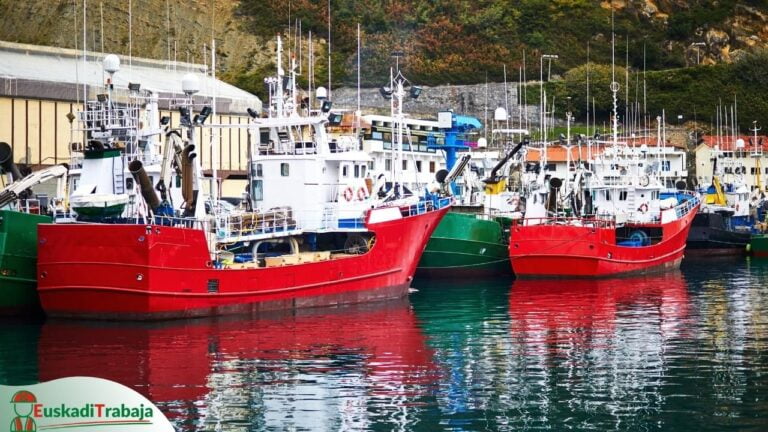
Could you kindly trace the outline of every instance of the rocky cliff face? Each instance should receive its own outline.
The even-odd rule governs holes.
[[[268,70],[274,50],[273,37],[257,36],[245,29],[249,24],[248,18],[239,15],[238,6],[241,1],[253,2],[262,0],[132,0],[132,31],[129,37],[128,1],[87,0],[87,46],[92,49],[129,54],[129,39],[132,53],[137,56],[203,63],[210,63],[210,39],[216,37],[219,73],[224,79],[235,82],[247,72],[261,74]],[[636,24],[627,28],[668,35],[663,37],[663,51],[679,56],[683,53],[687,64],[733,62],[749,50],[768,47],[768,4],[762,0],[559,0],[547,3],[547,13],[556,13],[558,8],[567,8],[577,4],[587,4],[591,8],[615,9],[617,19]],[[82,46],[83,0],[0,0],[0,40],[73,48]],[[287,2],[263,3],[263,7],[287,12]],[[483,81],[484,77],[466,77],[459,82]],[[605,35],[591,35],[596,42],[606,42]],[[261,77],[256,77],[247,83],[256,89]],[[631,40],[642,40],[643,34],[629,34]],[[560,34],[543,35],[556,41]],[[560,53],[564,65],[568,53]],[[582,57],[574,54],[571,63]],[[405,5],[409,0],[399,0]]]
[[[158,59],[167,59],[204,64],[210,64],[210,48],[212,36],[216,38],[218,58],[217,65],[225,78],[271,59],[268,54],[267,41],[242,31],[239,19],[233,14],[239,0],[131,0],[131,33],[129,37],[129,1],[86,0],[87,23],[86,42],[89,49],[110,53],[129,54],[129,48],[133,55]],[[72,48],[83,46],[83,0],[0,0],[0,40]]]
[[[768,4],[758,1],[740,1],[662,0],[613,0],[601,2],[601,7],[608,9],[612,8],[619,14],[625,14],[649,20],[674,34],[679,28],[679,37],[668,40],[665,47],[668,51],[683,50],[687,64],[711,64],[735,61],[750,49],[768,47]]]

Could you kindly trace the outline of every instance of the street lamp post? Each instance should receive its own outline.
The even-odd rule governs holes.
[[[550,69],[551,67],[551,59],[558,59],[558,55],[546,54],[542,54],[540,58],[540,128],[543,134],[541,139],[545,140],[546,133],[545,124],[545,115],[546,108],[544,102],[543,79],[543,60],[548,58]]]
[[[696,42],[691,45],[695,47],[696,47],[697,59],[697,65],[701,64],[700,63],[700,52],[699,47],[702,46],[706,46],[706,43],[702,42]]]

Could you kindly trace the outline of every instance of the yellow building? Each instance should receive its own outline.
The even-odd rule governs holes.
[[[102,67],[103,53],[87,52],[85,62],[82,51],[21,44],[0,41],[0,140],[9,143],[13,149],[15,162],[29,166],[34,170],[55,164],[68,163],[72,144],[83,141],[73,130],[77,125],[72,119],[81,108],[85,93],[90,100],[103,91],[107,76]],[[208,123],[225,124],[246,124],[248,120],[247,107],[261,112],[261,101],[255,96],[221,81],[212,79],[205,65],[178,63],[120,56],[121,69],[114,75],[115,90],[127,89],[129,83],[139,83],[141,88],[151,90],[159,96],[161,115],[171,117],[173,125],[178,125],[179,113],[171,109],[173,99],[182,97],[181,84],[182,77],[190,72],[200,80],[200,90],[195,96],[195,101],[210,103],[212,96],[216,95],[216,117],[208,119]],[[217,150],[219,176],[222,180],[222,196],[241,196],[246,184],[248,134],[245,129],[221,129],[212,143],[209,128],[205,130],[199,141],[202,145],[201,160],[204,169],[210,174],[213,149]]]

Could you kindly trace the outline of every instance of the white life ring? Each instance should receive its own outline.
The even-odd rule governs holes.
[[[519,198],[514,196],[511,196],[507,201],[507,202],[512,208],[517,209],[519,206]]]
[[[348,187],[344,190],[343,195],[344,199],[348,202],[350,202],[353,200],[354,196],[354,192],[352,188],[350,187]]]
[[[648,210],[648,205],[645,203],[642,203],[638,209],[641,213],[646,213]]]
[[[360,187],[357,191],[357,196],[358,200],[363,201],[367,199],[368,195],[367,196],[367,191],[364,187]]]

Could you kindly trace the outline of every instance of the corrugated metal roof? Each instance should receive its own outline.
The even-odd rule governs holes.
[[[87,52],[87,62],[83,62],[81,51],[0,41],[0,77],[14,79],[73,84],[85,82],[89,86],[103,87],[107,76],[102,67],[103,54],[94,52]],[[121,61],[120,69],[114,76],[114,84],[116,88],[127,88],[129,82],[141,84],[141,88],[160,93],[182,95],[181,80],[186,73],[194,73],[200,80],[200,90],[197,96],[210,97],[216,92],[217,97],[231,100],[233,105],[242,106],[244,113],[246,107],[261,109],[261,101],[254,95],[224,82],[207,76],[205,65],[183,63],[169,64],[168,62],[133,57],[130,61],[126,56],[119,56]]]

